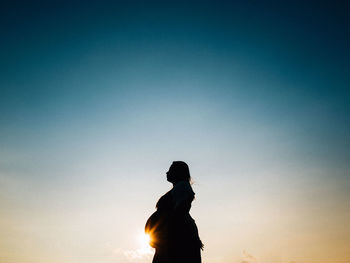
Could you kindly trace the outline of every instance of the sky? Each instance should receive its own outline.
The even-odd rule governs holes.
[[[205,248],[201,255],[204,263],[346,263],[350,261],[350,103],[349,6],[342,1],[323,2],[299,1],[80,1],[11,1],[1,3],[0,18],[0,261],[10,263],[108,263],[151,262],[153,252],[141,238],[146,220],[154,212],[157,199],[171,188],[165,173],[173,160],[183,160],[189,164],[196,196],[190,214],[195,219]]]

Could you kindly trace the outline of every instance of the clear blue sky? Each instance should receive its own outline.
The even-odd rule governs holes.
[[[132,242],[115,236],[133,235],[132,229],[142,227],[160,195],[170,187],[165,180],[165,172],[173,160],[183,160],[189,163],[195,183],[193,187],[198,196],[192,209],[207,248],[203,255],[207,262],[223,262],[239,260],[262,262],[320,262],[320,258],[339,263],[350,259],[349,254],[345,254],[349,230],[337,229],[335,224],[349,229],[350,213],[349,209],[350,105],[349,7],[342,3],[295,2],[173,1],[146,2],[112,1],[35,1],[2,3],[0,19],[1,30],[0,55],[0,208],[6,216],[0,223],[1,241],[5,248],[0,251],[0,257],[9,262],[40,262],[50,255],[58,256],[50,262],[117,262],[132,260],[125,251],[133,251]],[[323,252],[311,247],[309,251],[301,251],[301,246],[316,244]],[[90,248],[97,253],[84,259],[83,251]],[[328,245],[329,236],[340,242],[335,248]],[[228,214],[219,228],[215,222],[223,214]],[[293,229],[293,235],[285,241],[286,229]],[[234,249],[227,245],[227,238],[233,237]],[[269,235],[271,247],[261,245]],[[320,217],[326,219],[316,224],[310,223]],[[280,249],[273,250],[273,243],[282,244]],[[57,233],[61,233],[61,244],[57,240]],[[334,252],[342,257],[334,261]],[[314,240],[308,237],[319,233]],[[220,239],[217,234],[229,236]],[[221,246],[225,251],[216,251]]]

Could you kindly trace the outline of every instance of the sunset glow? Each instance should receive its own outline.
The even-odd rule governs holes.
[[[190,211],[203,242],[202,263],[350,263],[350,16],[349,1],[110,1],[57,1],[1,1],[0,92],[0,263],[151,263],[155,249],[149,246],[150,237],[142,233],[147,220],[156,210],[157,200],[173,187],[165,178],[172,161],[183,160],[189,165],[195,196]]]
[[[143,233],[139,235],[138,239],[140,247],[140,249],[142,249],[146,251],[151,249],[150,244],[149,246],[150,240],[151,240],[150,235]]]

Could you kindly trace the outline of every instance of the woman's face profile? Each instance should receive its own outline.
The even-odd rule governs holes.
[[[172,182],[173,182],[174,176],[173,169],[172,168],[172,164],[169,169],[166,173],[167,177],[167,181]]]

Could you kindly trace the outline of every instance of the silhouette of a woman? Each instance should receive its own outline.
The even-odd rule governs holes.
[[[198,230],[194,220],[189,213],[191,207],[191,203],[194,199],[195,194],[192,189],[190,182],[191,178],[188,166],[185,162],[179,161],[174,161],[167,172],[167,180],[173,184],[173,188],[159,199],[156,206],[157,210],[148,220],[145,227],[146,233],[150,234],[151,238],[150,245],[156,249],[155,254],[153,259],[153,263],[201,263],[201,250],[203,246],[198,234]]]

